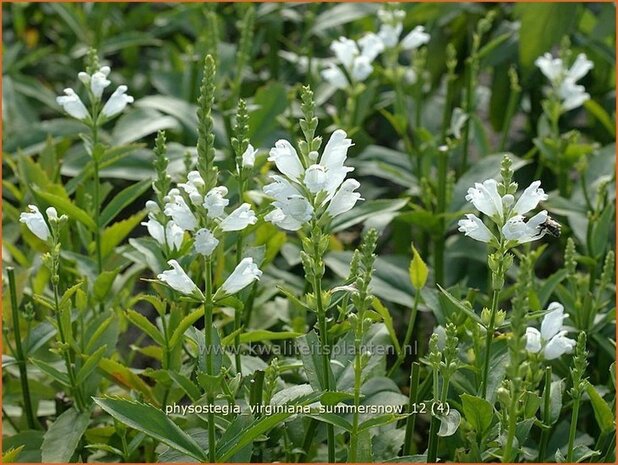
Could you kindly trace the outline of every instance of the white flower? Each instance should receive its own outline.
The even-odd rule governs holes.
[[[365,57],[369,62],[374,61],[377,56],[384,50],[384,44],[378,35],[371,33],[366,33],[362,38],[358,40],[358,44],[361,49],[361,56]]]
[[[200,203],[201,197],[198,191],[206,185],[198,171],[190,171],[187,176],[187,182],[185,183],[178,184],[178,187],[182,188],[189,196],[193,203]],[[198,197],[190,197],[195,194],[198,194]]]
[[[89,113],[81,100],[74,90],[70,88],[66,88],[64,91],[65,96],[59,96],[55,98],[57,102],[64,110],[68,114],[74,118],[81,120],[87,119],[89,117]]]
[[[145,205],[146,209],[149,213],[155,214],[160,212],[160,208],[158,204],[154,201],[150,200],[148,200]]]
[[[583,86],[575,84],[577,81],[585,76],[593,67],[593,63],[582,53],[577,56],[571,68],[567,69],[562,59],[553,57],[550,53],[546,53],[536,59],[535,63],[550,82],[556,94],[560,99],[564,110],[569,111],[582,105],[591,96],[585,90]]]
[[[23,212],[20,214],[19,221],[25,224],[30,231],[41,240],[46,241],[50,235],[50,230],[43,216],[36,205],[28,205],[29,212]]]
[[[502,217],[503,211],[502,199],[499,194],[497,188],[497,181],[490,179],[480,183],[476,183],[474,188],[469,188],[465,198],[472,203],[477,210],[489,216],[497,216]]]
[[[458,223],[460,232],[464,232],[466,236],[468,236],[478,241],[485,242],[489,242],[495,238],[489,229],[485,225],[482,220],[473,214],[467,214],[465,219],[461,219]]]
[[[334,131],[326,145],[319,163],[310,166],[305,172],[303,181],[308,190],[312,193],[317,193],[323,190],[328,192],[328,200],[332,197],[344,180],[348,172],[352,171],[354,168],[345,167],[344,163],[347,157],[347,150],[353,145],[351,139],[347,138],[347,135],[345,131],[339,129]]]
[[[517,215],[509,219],[502,228],[502,235],[508,240],[513,240],[520,244],[530,242],[542,238],[546,233],[545,229],[541,228],[541,225],[547,221],[548,217],[547,211],[545,209],[534,216],[526,223],[525,218],[521,215]]]
[[[290,216],[285,214],[281,208],[276,208],[264,216],[264,220],[269,222],[283,229],[291,231],[296,231],[302,228],[304,222],[299,221],[294,218]]]
[[[559,302],[552,302],[548,308],[548,312],[543,319],[540,332],[535,327],[528,327],[526,330],[526,349],[532,353],[539,353],[543,349],[543,357],[547,360],[555,359],[566,353],[570,353],[576,345],[576,341],[566,337],[567,331],[563,329],[563,321],[569,316],[564,313],[564,308]]]
[[[164,271],[157,276],[158,279],[173,289],[185,295],[194,296],[203,299],[203,295],[196,285],[184,271],[176,260],[169,260],[168,263],[173,269]]]
[[[108,118],[110,118],[118,114],[124,110],[128,103],[132,103],[134,99],[132,96],[125,94],[128,89],[126,85],[121,85],[113,93],[105,104],[101,112],[102,115]]]
[[[275,143],[275,147],[270,150],[270,155],[268,159],[269,161],[273,161],[279,171],[291,179],[297,180],[302,176],[304,169],[299,157],[294,147],[286,140],[280,140]]]
[[[228,190],[225,186],[220,186],[212,189],[207,193],[204,199],[203,207],[207,210],[207,214],[208,218],[221,218],[224,214],[224,208],[229,204],[229,200],[224,197],[228,194]]]
[[[95,98],[100,99],[103,93],[104,89],[112,83],[107,78],[111,70],[108,66],[102,67],[90,77],[90,87],[93,94]]]
[[[538,206],[539,202],[547,200],[548,196],[540,186],[541,182],[539,181],[534,181],[523,191],[513,209],[516,214],[522,215],[534,209]]]
[[[450,133],[457,139],[461,139],[461,132],[465,124],[468,119],[468,116],[461,108],[457,107],[453,109],[453,112],[451,117],[450,128]]]
[[[185,201],[177,189],[172,189],[167,197],[168,199],[164,209],[164,214],[172,218],[172,219],[181,229],[192,231],[197,227],[198,221]]]
[[[184,230],[172,221],[168,221],[165,227],[154,218],[150,216],[148,222],[142,222],[141,224],[147,227],[149,233],[160,245],[169,247],[174,250],[178,250],[181,248],[184,237]]]
[[[343,89],[347,88],[349,84],[347,79],[343,71],[334,63],[330,63],[327,68],[321,71],[322,77],[327,81],[334,87],[338,89]]]
[[[248,168],[252,168],[254,166],[255,162],[256,155],[258,151],[258,150],[254,148],[250,143],[247,148],[243,154],[242,155],[242,167]]]
[[[59,219],[58,216],[57,210],[53,207],[48,207],[46,210],[46,214],[49,221],[56,221]]]
[[[221,221],[220,225],[221,231],[238,231],[244,229],[249,225],[257,223],[257,218],[255,214],[248,203],[244,203],[236,209],[229,215]]]
[[[331,217],[335,217],[352,209],[356,203],[361,197],[359,193],[353,192],[361,185],[356,179],[346,179],[331,200],[329,205],[326,211]]]
[[[196,252],[207,257],[211,255],[218,245],[220,241],[213,235],[211,231],[205,228],[202,228],[196,232],[195,237],[195,248]]]
[[[390,48],[394,47],[398,44],[399,40],[403,27],[404,26],[400,23],[394,25],[388,24],[382,24],[379,30],[378,35],[384,44],[385,48]]]
[[[225,295],[231,295],[236,293],[243,289],[261,277],[262,272],[254,262],[252,258],[248,257],[243,259],[236,267],[230,276],[225,280],[220,289]]]
[[[347,69],[351,69],[354,60],[360,53],[357,43],[353,40],[349,39],[345,37],[340,37],[340,38],[332,42],[330,46],[331,51],[334,53],[338,61]]]
[[[401,45],[404,50],[414,50],[418,48],[422,45],[428,43],[430,39],[430,35],[425,32],[425,28],[422,26],[417,26],[401,40]]]

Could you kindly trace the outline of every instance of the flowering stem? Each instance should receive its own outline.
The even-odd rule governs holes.
[[[575,397],[573,401],[572,413],[569,433],[569,437],[567,453],[567,462],[573,463],[574,444],[577,428],[581,397],[582,396],[578,393]]]
[[[388,376],[392,375],[405,359],[407,348],[410,343],[412,336],[418,311],[418,307],[420,299],[420,289],[415,292],[414,302],[410,314],[406,332],[398,357],[396,361],[389,371]]]
[[[413,362],[412,365],[409,395],[409,412],[413,412],[414,407],[418,400],[418,391],[421,367],[418,362]],[[415,427],[416,414],[411,414],[406,418],[405,440],[403,450],[403,456],[412,455],[414,442],[413,443],[413,438]]]
[[[205,259],[205,269],[204,273],[205,285],[204,320],[205,346],[206,344],[205,352],[206,358],[205,362],[207,375],[214,376],[213,345],[212,337],[213,317],[213,299],[212,266],[210,258]],[[214,412],[211,408],[208,413],[208,448],[209,460],[212,464],[216,461],[215,450],[216,450],[215,417]],[[212,406],[214,403],[214,397],[210,390],[207,394],[207,403]]]
[[[551,380],[551,376],[552,370],[550,366],[547,366],[545,372],[545,385],[543,393],[544,404],[543,413],[543,424],[539,449],[539,454],[537,458],[537,462],[542,462],[546,455],[546,453],[551,425],[551,402],[550,398]]]
[[[234,324],[233,331],[236,333],[234,337],[234,351],[236,372],[241,373],[240,341],[240,332],[242,316],[240,309],[235,309],[234,316]],[[243,231],[239,231],[238,234],[236,248],[236,264],[240,263],[243,257],[242,255],[244,244],[244,236]],[[243,170],[241,166],[238,180],[239,186],[239,202],[242,203],[244,194],[244,185]]]
[[[20,374],[20,380],[22,389],[23,403],[29,429],[36,429],[38,428],[31,400],[25,357],[22,346],[22,342],[19,324],[19,314],[18,309],[14,269],[8,266],[7,271],[12,311],[13,326],[15,343],[15,352]]]
[[[354,404],[355,408],[353,415],[352,430],[350,434],[350,454],[347,462],[356,462],[358,443],[359,410],[358,408],[360,404],[360,394],[362,371],[362,363],[360,350],[363,336],[362,331],[363,319],[361,315],[359,317],[355,334],[355,339],[354,343],[355,347],[354,374]]]
[[[92,141],[93,172],[94,204],[94,215],[96,226],[94,233],[96,258],[97,264],[97,272],[99,276],[103,271],[102,260],[101,233],[100,226],[100,199],[99,154],[96,148],[98,143],[97,105],[93,104],[92,113],[94,122],[91,127]],[[99,305],[99,312],[102,313],[104,309],[102,301]]]
[[[499,299],[500,289],[494,289],[493,292],[491,310],[490,321],[487,328],[484,364],[483,369],[481,397],[486,398],[487,391],[488,377],[491,354],[491,346],[493,341],[493,337],[495,322]]]
[[[444,248],[445,244],[444,239],[445,222],[443,214],[446,210],[448,158],[448,151],[438,150],[438,179],[437,212],[439,216],[438,225],[440,233],[434,243],[434,274],[436,284],[444,285]]]

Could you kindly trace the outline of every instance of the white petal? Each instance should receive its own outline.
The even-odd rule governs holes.
[[[195,242],[194,244],[196,252],[207,257],[211,255],[218,245],[220,241],[213,235],[211,231],[205,228],[202,228],[196,232],[195,237]]]
[[[338,168],[343,166],[347,157],[347,151],[353,144],[351,139],[347,138],[347,134],[344,130],[338,129],[332,133],[324,149],[320,162],[321,165],[328,169]]]
[[[391,48],[397,45],[401,33],[403,28],[401,22],[393,26],[389,24],[382,24],[379,30],[378,35],[381,40],[386,48]]]
[[[422,26],[417,26],[409,33],[404,37],[401,43],[403,50],[412,50],[416,49],[422,45],[428,43],[430,39],[430,35],[425,32],[425,28]]]
[[[558,79],[562,75],[563,71],[563,64],[561,58],[555,58],[549,53],[545,53],[543,56],[539,57],[535,60],[535,64],[541,71],[545,75],[547,79],[553,82]]]
[[[264,220],[269,222],[283,229],[291,231],[296,231],[302,228],[303,223],[297,220],[290,216],[285,215],[282,209],[276,208],[264,216]]]
[[[236,267],[232,273],[221,286],[221,291],[228,295],[231,295],[236,293],[243,289],[261,277],[262,273],[254,262],[252,258],[248,257],[243,259]]]
[[[349,83],[347,78],[342,70],[334,64],[332,62],[328,67],[321,71],[321,74],[324,79],[333,86],[338,89],[344,89],[348,87]]]
[[[258,151],[258,150],[254,148],[250,143],[242,156],[242,166],[247,168],[251,168],[254,166],[255,162],[256,155]]]
[[[370,62],[374,60],[384,49],[384,44],[378,35],[370,32],[364,35],[358,42],[361,48],[361,55],[367,58]]]
[[[546,345],[543,352],[544,358],[548,360],[556,359],[566,353],[570,353],[576,345],[576,341],[572,339],[566,337],[566,331],[563,331],[551,339]]]
[[[340,37],[339,39],[333,42],[330,47],[337,59],[346,69],[350,69],[354,60],[354,58],[358,56],[360,52],[357,45],[355,41],[344,37]]]
[[[158,279],[166,284],[173,289],[185,295],[191,295],[202,296],[200,291],[191,279],[180,266],[176,260],[171,260],[167,262],[173,269],[164,271],[157,276]]]
[[[135,100],[132,96],[125,94],[128,89],[126,85],[120,85],[114,92],[110,97],[106,103],[101,111],[101,114],[108,118],[112,117],[118,114],[124,110],[128,103],[131,103]]]
[[[166,240],[168,245],[171,249],[180,250],[184,239],[184,230],[174,223],[174,221],[169,221],[166,225],[165,231],[166,235]]]
[[[475,187],[468,188],[468,192],[465,198],[473,204],[476,209],[489,216],[497,215],[502,218],[503,212],[502,199],[497,190],[497,181],[490,179],[480,183],[475,183]]]
[[[207,210],[207,216],[210,218],[220,218],[224,215],[224,211],[225,207],[229,204],[229,199],[224,198],[228,192],[227,188],[223,186],[219,186],[210,190],[206,195],[204,199],[203,207]]]
[[[25,224],[30,231],[36,236],[40,239],[46,241],[50,235],[50,231],[45,220],[43,216],[35,205],[28,205],[29,212],[23,212],[20,214],[19,221]]]
[[[142,222],[141,225],[146,226],[149,234],[153,238],[162,246],[166,245],[165,244],[165,234],[163,225],[154,218],[150,217],[147,222]]]
[[[482,242],[490,242],[494,237],[490,230],[486,226],[480,218],[473,214],[467,214],[465,219],[458,220],[459,232],[464,232],[465,235]]]
[[[528,327],[525,334],[526,340],[526,351],[533,353],[538,353],[541,349],[541,334],[537,329],[532,327]]]
[[[182,196],[177,194],[169,195],[170,201],[165,205],[164,212],[165,215],[171,217],[178,226],[184,230],[188,230],[192,231],[196,228],[198,223],[196,218]]]
[[[354,61],[352,65],[350,72],[352,80],[356,82],[361,82],[365,80],[373,71],[373,67],[371,64],[371,60],[364,56],[358,56]]]
[[[563,326],[563,321],[568,316],[564,314],[564,308],[559,302],[552,302],[548,308],[549,312],[543,318],[541,326],[541,334],[544,340],[548,341],[553,337],[560,332]]]
[[[270,150],[270,157],[267,159],[274,162],[280,172],[292,179],[297,180],[301,177],[304,171],[302,164],[296,151],[292,145],[286,140],[281,139],[275,143],[275,147]]]
[[[326,185],[327,176],[326,170],[322,165],[318,164],[310,165],[305,172],[303,182],[304,184],[311,193],[317,193],[324,189]]]
[[[352,209],[358,200],[361,199],[360,193],[354,192],[361,185],[357,180],[350,178],[343,182],[343,183],[331,200],[329,205],[327,208],[327,213],[333,218]]]
[[[567,77],[573,80],[573,81],[577,81],[585,76],[593,67],[592,61],[588,60],[587,57],[584,53],[580,53],[567,73]]]
[[[91,77],[90,82],[90,87],[92,92],[94,96],[98,99],[102,96],[104,89],[112,83],[108,80],[106,74],[100,71],[96,71]]]
[[[238,231],[244,229],[249,225],[257,223],[257,218],[255,214],[248,203],[244,203],[235,210],[220,223],[220,227],[222,231]]]
[[[70,87],[64,90],[65,95],[56,97],[57,102],[64,110],[67,113],[74,118],[81,120],[86,119],[89,115],[89,113],[85,106],[77,94]]]

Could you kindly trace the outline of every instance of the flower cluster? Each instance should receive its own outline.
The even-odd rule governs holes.
[[[536,65],[551,83],[552,89],[555,94],[560,100],[563,110],[568,111],[577,108],[591,97],[582,86],[575,83],[585,76],[593,67],[593,63],[582,52],[577,56],[572,66],[567,68],[562,58],[554,58],[550,53],[546,53],[542,56],[537,58],[535,62]]]
[[[417,26],[411,31],[400,41],[400,37],[403,30],[403,26],[402,22],[405,17],[405,11],[396,9],[396,10],[382,8],[378,12],[378,16],[380,20],[381,24],[378,35],[383,44],[384,48],[395,48],[398,44],[402,50],[414,50],[429,42],[431,36],[425,30],[424,26]]]
[[[566,353],[571,353],[576,344],[575,340],[565,337],[568,331],[563,328],[563,322],[569,315],[564,313],[564,306],[557,302],[552,302],[548,308],[548,312],[543,318],[540,331],[533,327],[526,328],[526,349],[532,353],[542,353],[544,359],[549,360],[555,359]]]
[[[474,187],[469,188],[466,198],[478,210],[494,222],[498,227],[503,238],[515,245],[521,244],[539,239],[545,235],[547,230],[543,225],[550,219],[545,209],[526,221],[524,215],[536,208],[541,201],[547,200],[548,197],[540,186],[540,181],[534,181],[525,189],[516,202],[512,194],[500,195],[498,182],[493,179],[488,179],[481,183],[475,183]],[[478,241],[489,243],[499,243],[498,239],[476,214],[468,214],[458,222],[460,232]]]
[[[264,187],[264,193],[274,199],[273,205],[275,208],[265,216],[266,220],[286,230],[296,231],[313,218],[319,218],[324,212],[332,218],[350,210],[360,198],[360,194],[354,191],[361,185],[353,178],[345,179],[347,174],[354,169],[344,165],[348,150],[352,143],[344,130],[336,130],[331,136],[325,147],[321,156],[315,151],[309,153],[308,160],[301,160],[295,148],[286,140],[279,140],[271,150],[269,160],[273,162],[282,175],[272,175],[274,182]]]
[[[423,26],[417,26],[400,40],[403,27],[402,22],[405,16],[405,12],[401,10],[381,9],[378,13],[381,23],[378,34],[371,32],[364,35],[357,41],[345,37],[341,37],[332,43],[330,47],[336,58],[336,62],[330,63],[327,68],[322,71],[322,77],[333,86],[339,89],[345,89],[357,83],[365,80],[373,71],[372,63],[384,50],[398,47],[403,50],[414,50],[427,43],[430,38]]]
[[[173,252],[181,249],[188,233],[192,234],[193,248],[196,253],[209,259],[219,244],[224,232],[240,231],[257,222],[257,218],[249,203],[244,203],[227,215],[225,209],[229,203],[227,188],[222,186],[206,190],[206,184],[198,171],[190,171],[187,176],[187,182],[178,184],[178,188],[172,188],[163,199],[163,208],[153,201],[148,201],[146,205],[149,212],[149,220],[141,224],[147,227],[149,234],[167,251]],[[201,292],[180,266],[176,260],[171,260],[167,263],[173,268],[158,275],[158,278],[180,293],[187,295],[201,296]],[[228,279],[232,279],[231,283],[221,286],[224,292],[235,293],[261,276],[261,272],[253,262],[252,258],[245,258]],[[238,283],[243,283],[242,287],[238,288]]]
[[[64,95],[56,97],[57,103],[62,107],[64,111],[72,117],[82,121],[91,122],[97,119],[109,119],[121,113],[129,103],[133,102],[134,98],[126,93],[128,89],[126,85],[119,85],[100,110],[99,108],[104,90],[112,83],[108,79],[111,69],[107,66],[103,66],[91,75],[85,72],[80,72],[78,75],[79,80],[83,83],[87,90],[90,101],[93,107],[92,113],[88,110],[76,92],[71,88],[64,89]]]

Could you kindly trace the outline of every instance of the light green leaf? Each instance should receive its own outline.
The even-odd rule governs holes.
[[[417,291],[423,288],[426,284],[429,272],[428,268],[415,247],[412,244],[412,249],[413,257],[410,263],[409,272],[411,282],[414,287]]]
[[[90,416],[89,410],[81,413],[72,408],[62,413],[50,427],[45,434],[41,450],[43,463],[65,463],[70,461],[78,445],[81,438],[89,424]]]

